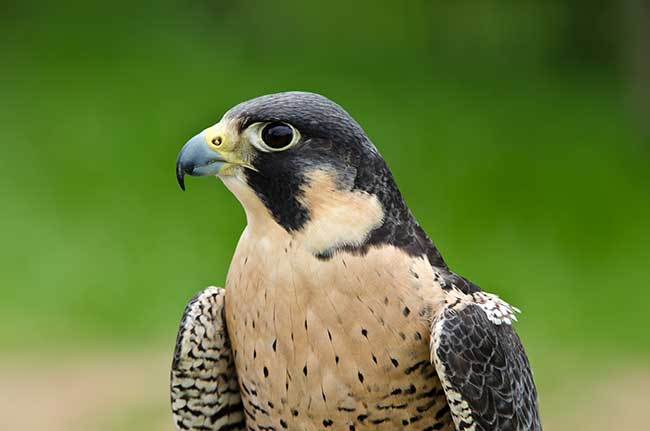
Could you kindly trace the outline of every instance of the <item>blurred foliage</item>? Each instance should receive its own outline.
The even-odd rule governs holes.
[[[178,1],[89,3],[4,2],[0,16],[0,117],[2,217],[0,263],[0,349],[105,347],[118,344],[171,345],[185,301],[204,285],[223,284],[230,258],[246,219],[237,201],[215,180],[189,180],[186,194],[179,191],[173,173],[177,152],[189,136],[215,122],[232,105],[260,94],[295,89],[321,92],[344,106],[361,123],[389,163],[413,212],[455,270],[525,310],[518,327],[532,356],[550,357],[557,347],[605,355],[650,354],[647,332],[650,295],[647,245],[650,241],[649,148],[635,128],[630,111],[623,25],[617,2],[506,1],[406,2],[337,0],[325,3],[297,2]]]

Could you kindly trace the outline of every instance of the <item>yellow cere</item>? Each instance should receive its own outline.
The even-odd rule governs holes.
[[[253,149],[247,142],[242,142],[241,136],[235,123],[230,121],[224,123],[223,120],[208,128],[203,132],[207,144],[209,148],[222,156],[228,162],[219,170],[219,175],[232,175],[237,167],[240,166],[255,170],[250,164],[248,160]]]

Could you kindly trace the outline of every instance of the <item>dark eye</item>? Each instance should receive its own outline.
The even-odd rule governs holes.
[[[287,146],[292,142],[293,136],[293,129],[285,123],[278,122],[274,122],[265,126],[261,134],[263,142],[269,147],[275,149],[281,149]]]

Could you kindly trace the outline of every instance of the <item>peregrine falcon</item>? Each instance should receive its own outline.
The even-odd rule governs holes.
[[[177,179],[183,191],[185,175],[218,177],[243,205],[247,222],[233,256],[224,288],[210,287],[198,293],[187,305],[181,321],[171,370],[171,397],[174,422],[177,430],[464,430],[541,430],[537,393],[528,359],[512,324],[519,310],[452,271],[407,207],[387,165],[360,125],[339,105],[320,95],[304,92],[287,92],[254,98],[231,108],[217,123],[190,139],[180,151],[176,166]]]

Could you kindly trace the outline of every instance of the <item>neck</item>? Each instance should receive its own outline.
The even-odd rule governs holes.
[[[325,171],[313,171],[308,177],[300,191],[297,204],[305,211],[304,221],[298,229],[292,230],[281,224],[256,191],[251,188],[243,175],[221,177],[224,184],[235,195],[242,205],[246,214],[249,234],[262,237],[273,231],[280,230],[291,236],[296,243],[301,245],[311,254],[320,259],[328,259],[338,251],[366,254],[369,247],[385,244],[394,246],[403,250],[411,256],[426,256],[432,265],[439,268],[446,268],[446,264],[433,244],[411,214],[403,200],[389,172],[383,183],[381,192],[366,185],[363,181],[347,188],[342,189],[332,174]]]
[[[298,199],[301,207],[306,209],[307,215],[304,222],[299,229],[293,230],[286,229],[279,224],[258,194],[249,187],[243,179],[235,176],[222,178],[225,185],[240,201],[246,212],[249,233],[256,235],[265,235],[269,230],[284,229],[299,244],[311,254],[320,258],[327,258],[340,249],[356,249],[362,247],[369,238],[370,233],[382,225],[384,216],[383,207],[376,196],[360,190],[341,190],[334,176],[324,171],[316,171],[309,174]]]

